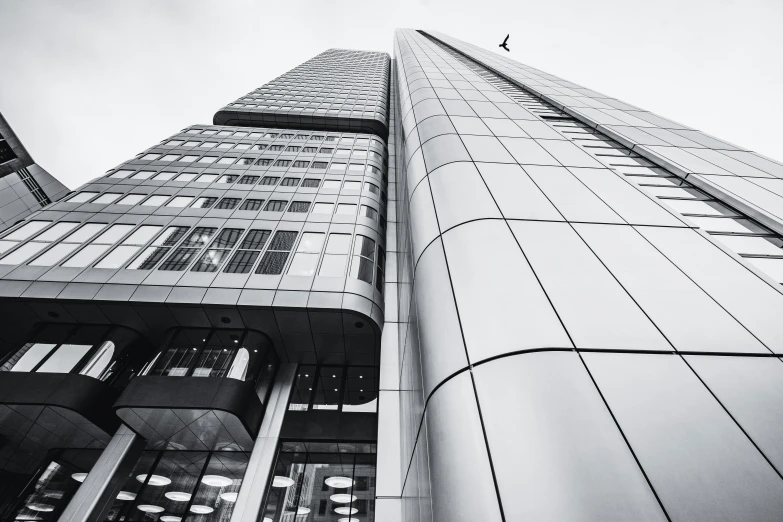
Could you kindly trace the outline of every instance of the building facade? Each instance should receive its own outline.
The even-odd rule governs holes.
[[[382,53],[331,49],[217,111],[212,125],[193,124],[26,219],[0,238],[0,296],[3,348],[0,370],[0,517],[8,520],[305,522],[494,521],[778,521],[783,515],[783,335],[779,326],[783,311],[783,164],[440,33],[398,29],[392,58]]]
[[[36,211],[61,198],[68,192],[67,188],[45,170],[36,164],[5,118],[0,113],[0,231],[4,231]]]

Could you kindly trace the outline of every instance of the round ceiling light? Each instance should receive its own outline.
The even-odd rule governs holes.
[[[168,515],[162,515],[159,520],[162,522],[179,522],[183,519],[182,518],[178,516]]]
[[[220,494],[220,498],[225,501],[230,502],[236,502],[238,496],[238,492],[226,492],[228,493],[224,493]]]
[[[340,518],[339,517],[338,522],[359,522],[359,519],[351,516],[352,517]]]
[[[272,519],[268,517],[264,517],[262,522],[273,522],[273,520]]]
[[[71,475],[72,476],[70,477],[79,482],[83,482],[87,476],[87,473],[75,473]]]
[[[149,477],[148,485],[155,486],[164,486],[168,485],[172,482],[169,478],[154,474]],[[136,476],[137,481],[144,483],[147,479],[148,474],[141,474]]]
[[[353,495],[345,494],[335,494],[330,496],[330,500],[336,503],[349,503],[357,500],[357,496]]]
[[[171,492],[166,492],[165,497],[173,501],[180,502],[186,502],[190,500],[192,495],[189,493],[173,491]]]
[[[294,484],[294,480],[288,477],[278,476],[274,476],[272,486],[275,487],[285,488],[289,487]]]
[[[341,515],[352,515],[357,513],[358,509],[357,508],[347,507],[339,507],[334,509],[335,512]]]
[[[339,476],[333,476],[325,479],[326,485],[333,488],[346,488],[352,486],[354,482],[351,478]]]
[[[229,486],[234,482],[230,478],[219,475],[204,475],[202,479],[203,483],[209,486],[218,487],[224,487]]]
[[[150,505],[142,504],[143,505],[138,505],[137,508],[142,511],[148,513],[160,513],[164,511],[165,510],[163,507],[154,505]]]
[[[301,507],[301,506],[297,508],[297,510],[296,515],[299,516],[306,515],[310,513],[311,512],[310,508],[306,507]]]
[[[50,512],[54,511],[54,506],[48,504],[38,503],[32,503],[25,506],[31,510],[41,512]]]
[[[120,491],[116,498],[118,499],[116,500],[124,500],[122,501],[131,500],[135,500],[137,495],[136,493],[124,491]]]
[[[212,507],[204,505],[193,505],[189,508],[191,512],[197,514],[208,514],[213,512],[214,510]]]

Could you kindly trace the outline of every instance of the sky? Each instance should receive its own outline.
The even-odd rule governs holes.
[[[0,0],[0,110],[37,162],[72,190],[191,124],[210,124],[216,110],[326,49],[335,47],[392,52],[394,28],[403,27],[439,31],[500,53],[498,45],[508,33],[511,58],[773,158],[783,161],[783,60],[779,59],[783,43],[783,0],[546,0],[495,1],[491,0],[297,0],[281,2],[266,0],[73,0]]]

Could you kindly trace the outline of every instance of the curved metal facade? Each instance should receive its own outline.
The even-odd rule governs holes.
[[[476,72],[474,64],[554,100],[595,100],[585,90],[448,37],[398,29],[395,38],[399,225],[398,232],[399,366],[402,520],[601,520],[776,520],[783,514],[780,406],[783,395],[782,337],[778,326],[783,307],[780,285],[676,210],[579,148],[553,126],[553,120],[528,109]],[[581,123],[597,109],[565,109]],[[631,110],[603,100],[611,113]],[[662,122],[643,112],[638,121]],[[686,177],[667,163],[660,166]]]

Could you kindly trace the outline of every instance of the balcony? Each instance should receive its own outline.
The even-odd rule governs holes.
[[[133,356],[144,352],[145,346],[137,342],[137,334],[127,329],[108,326],[86,326],[57,324],[40,327],[27,336],[28,342],[11,350],[0,367],[0,438],[4,442],[0,447],[0,470],[24,475],[34,472],[51,449],[99,449],[104,448],[120,423],[113,411],[112,406],[128,376],[134,361]]]
[[[114,405],[117,416],[129,427],[148,441],[148,447],[156,449],[209,451],[229,450],[246,451],[251,450],[263,417],[264,406],[263,402],[276,366],[276,358],[272,346],[261,333],[244,330],[222,330],[185,329],[172,332],[166,345],[128,385]]]

